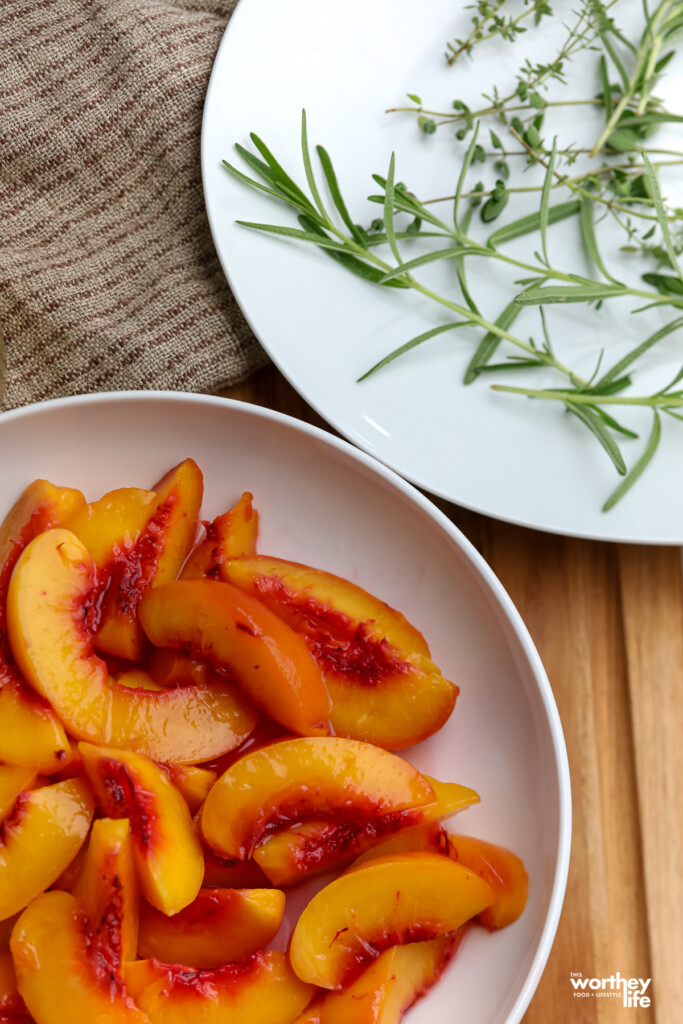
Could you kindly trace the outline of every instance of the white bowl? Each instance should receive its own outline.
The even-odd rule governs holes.
[[[451,522],[409,484],[352,446],[304,423],[251,405],[198,395],[141,392],[83,396],[35,405],[0,416],[4,513],[30,479],[45,477],[58,484],[80,487],[90,499],[118,485],[151,486],[170,466],[191,455],[205,473],[205,514],[210,517],[226,509],[247,489],[252,491],[261,516],[260,550],[324,568],[359,583],[405,613],[425,635],[442,670],[462,688],[455,712],[441,733],[406,753],[417,767],[443,779],[470,785],[481,794],[481,803],[456,819],[458,829],[508,846],[523,857],[530,876],[529,903],[520,921],[495,935],[474,928],[442,980],[409,1014],[410,1024],[450,1024],[455,1016],[469,1024],[518,1024],[540,979],[556,931],[566,884],[571,830],[570,785],[564,740],[553,696],[536,650],[513,604],[485,562]]]

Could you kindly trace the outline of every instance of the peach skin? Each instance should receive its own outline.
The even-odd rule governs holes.
[[[527,872],[521,859],[508,849],[477,838],[448,833],[448,848],[449,856],[484,879],[491,887],[495,896],[493,904],[478,914],[478,919],[490,930],[506,927],[520,917],[526,905],[529,881]]]
[[[147,636],[156,646],[182,649],[208,661],[215,668],[228,672],[258,708],[292,731],[305,734],[325,732],[329,701],[319,670],[301,638],[273,613],[257,600],[228,584],[210,580],[188,580],[169,583],[150,590],[144,596],[139,609],[140,620]]]
[[[396,755],[362,742],[340,738],[310,737],[282,741],[246,754],[222,775],[210,791],[201,813],[201,830],[208,845],[223,857],[243,859],[249,856],[271,822],[280,826],[313,815],[330,817],[336,821],[363,821],[433,802],[435,798],[431,783],[415,769]]]
[[[137,952],[139,912],[139,888],[134,864],[130,823],[128,819],[102,818],[94,821],[80,874],[71,891],[83,904],[89,919],[93,948],[119,947],[122,961],[135,959]]]
[[[77,490],[56,487],[45,480],[37,480],[28,486],[12,508],[0,527],[0,720],[3,724],[0,734],[0,760],[12,763],[32,765],[47,773],[57,770],[67,757],[68,747],[65,731],[51,707],[27,687],[16,668],[7,637],[6,608],[7,591],[14,567],[23,549],[40,533],[60,523],[84,503],[83,495]]]
[[[433,788],[437,800],[418,807],[383,815],[363,821],[339,823],[332,820],[316,819],[303,821],[281,831],[267,836],[251,855],[274,885],[291,885],[330,869],[342,867],[367,849],[366,858],[372,856],[372,848],[394,837],[398,838],[408,831],[413,831],[417,824],[437,821],[449,817],[479,801],[479,795],[473,790],[455,783],[442,783],[430,777],[424,776]]]
[[[139,955],[144,958],[152,957],[167,963],[181,963],[195,968],[214,969],[240,960],[263,949],[273,940],[279,929],[285,906],[285,894],[276,889],[201,889],[193,903],[173,917],[167,917],[146,903],[141,906],[140,920]]]
[[[133,749],[156,760],[185,763],[207,760],[239,745],[255,725],[258,716],[249,703],[232,684],[222,681],[158,691],[125,687],[109,679],[106,663],[94,653],[92,639],[85,625],[93,593],[94,564],[82,542],[67,530],[55,529],[39,535],[21,555],[10,583],[8,602],[8,625],[13,654],[25,677],[41,696],[49,700],[72,734],[81,739]]]
[[[204,871],[203,855],[187,805],[162,768],[136,753],[81,743],[79,749],[86,773],[92,784],[100,810],[110,818],[128,818],[130,822],[133,856],[142,892],[150,903],[167,915],[175,914],[193,901],[201,887]]]
[[[185,1024],[189,1021],[200,1021],[205,1024],[292,1024],[314,996],[315,989],[299,980],[290,967],[286,955],[280,952],[255,953],[239,963],[208,971],[194,971],[185,966],[164,964],[156,960],[141,960],[124,966],[124,977],[127,988],[140,1008],[148,1014],[152,1024]]]
[[[327,989],[339,989],[353,979],[366,963],[391,946],[431,939],[455,930],[492,903],[495,898],[491,887],[476,875],[445,857],[427,853],[407,853],[377,859],[341,876],[320,891],[309,903],[300,916],[291,938],[290,959],[295,972],[303,980]]]
[[[6,764],[0,766],[0,821],[6,818],[11,812],[17,799],[24,790],[31,789],[34,785],[38,774],[36,768],[28,765],[14,765]]]
[[[73,779],[23,793],[15,802],[12,815],[0,825],[0,920],[13,916],[55,881],[77,853],[87,835],[94,812],[93,800],[87,781],[80,779]]]
[[[14,928],[10,944],[17,977],[18,989],[31,1014],[39,1024],[83,1024],[90,1021],[99,1024],[149,1024],[149,1019],[133,1002],[126,992],[120,974],[120,965],[117,950],[110,949],[107,956],[102,956],[102,950],[93,948],[88,918],[82,903],[71,894],[59,890],[41,894],[23,913]]]
[[[455,932],[427,941],[395,946],[384,951],[360,976],[341,992],[329,992],[325,998],[320,1018],[321,1024],[399,1024],[405,1012],[437,982],[460,942],[460,933]]]
[[[401,749],[426,739],[443,725],[452,712],[459,688],[445,678],[430,659],[429,649],[422,635],[398,612],[354,584],[318,569],[261,555],[226,561],[219,569],[220,577],[262,601],[302,636],[320,668],[333,704],[329,719],[335,734],[360,739],[391,749]]]
[[[208,525],[206,537],[193,551],[182,570],[180,579],[219,578],[219,567],[228,559],[255,554],[258,531],[258,513],[253,506],[253,495],[249,492],[244,492],[235,506],[227,512],[217,517]]]

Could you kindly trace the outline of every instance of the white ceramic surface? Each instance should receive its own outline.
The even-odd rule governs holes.
[[[516,44],[485,44],[474,58],[449,69],[442,57],[445,41],[468,31],[472,10],[446,0],[347,0],[344,4],[307,0],[241,0],[219,51],[207,96],[202,141],[202,162],[207,209],[219,256],[232,288],[261,343],[298,391],[343,435],[418,485],[460,504],[501,518],[561,534],[650,543],[683,543],[683,476],[679,472],[683,425],[666,417],[660,452],[632,493],[606,515],[599,510],[620,479],[595,439],[557,403],[538,403],[489,391],[490,374],[466,389],[460,382],[478,336],[465,330],[441,335],[359,386],[355,379],[389,351],[449,316],[422,296],[372,286],[343,271],[318,250],[235,226],[236,219],[298,225],[291,210],[233,180],[220,166],[224,157],[240,166],[233,143],[249,144],[248,133],[255,130],[302,185],[305,181],[299,149],[299,114],[307,107],[310,144],[323,143],[333,157],[353,218],[367,225],[378,210],[364,198],[376,189],[370,174],[386,173],[392,149],[397,153],[397,177],[423,197],[452,194],[464,150],[445,127],[432,136],[419,135],[412,115],[385,115],[385,108],[406,104],[405,93],[414,92],[443,110],[458,96],[477,109],[482,90],[513,88],[522,53],[546,60],[563,33],[557,17]],[[658,310],[632,318],[621,299],[600,312],[578,306],[550,307],[547,318],[558,355],[589,378],[601,346],[608,366],[662,324]],[[471,290],[493,320],[516,290],[513,278],[485,259],[468,261]],[[669,381],[681,364],[681,340],[675,333],[648,355],[638,373],[638,392],[647,394]],[[550,228],[550,259],[566,269],[588,272],[575,220]],[[599,113],[581,106],[560,117],[566,140],[592,144],[599,133]],[[649,412],[631,409],[619,417],[642,435],[639,441],[624,440],[622,448],[628,466],[639,457],[652,424]],[[602,253],[619,276],[637,282],[629,258],[617,252],[624,239],[605,225],[610,241]],[[418,279],[456,296],[451,261],[419,271]],[[679,57],[657,89],[671,110],[680,108]],[[503,382],[533,387],[561,385],[562,377],[525,372],[497,376]],[[571,74],[599,92],[594,51],[575,60]],[[514,325],[521,337],[540,336],[538,312],[525,309]],[[623,0],[614,11],[621,26],[638,25],[641,5]],[[539,200],[517,197],[495,227],[534,208]],[[536,241],[526,238],[505,250],[527,260]],[[661,131],[655,144],[680,149],[675,137]],[[676,167],[663,174],[666,188],[676,181]],[[493,181],[489,167],[480,174]]]
[[[261,518],[260,550],[317,565],[356,581],[400,609],[425,633],[437,663],[462,689],[453,717],[439,734],[406,754],[420,768],[442,778],[476,787],[483,800],[457,820],[460,829],[509,846],[524,858],[531,880],[529,902],[523,917],[513,926],[494,935],[475,929],[440,984],[409,1015],[410,1024],[450,1024],[456,1017],[471,1024],[517,1024],[534,992],[552,944],[564,894],[570,846],[570,791],[565,746],[555,704],[543,667],[516,610],[489,568],[460,532],[410,485],[353,447],[305,424],[257,407],[206,397],[159,393],[120,393],[54,401],[9,413],[0,418],[3,513],[33,477],[82,488],[89,500],[116,486],[149,486],[186,455],[195,458],[205,473],[205,514],[210,517],[229,507],[245,488],[252,490]]]

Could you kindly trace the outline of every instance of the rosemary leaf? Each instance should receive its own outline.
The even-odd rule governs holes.
[[[557,141],[555,137],[548,162],[541,195],[541,199],[539,215],[542,250],[545,264],[549,266],[549,261],[547,247],[547,237],[548,215],[550,192],[553,182],[553,176],[556,157]]]
[[[487,332],[478,345],[466,369],[463,380],[464,384],[468,385],[474,382],[495,353],[502,340],[500,336],[491,332]],[[521,306],[513,301],[505,307],[494,324],[507,331],[521,311]]]
[[[402,261],[397,244],[394,225],[394,202],[395,190],[394,185],[395,155],[392,151],[386,183],[384,206],[384,219],[386,235],[392,252],[398,264],[402,264]]]
[[[514,301],[524,306],[546,303],[550,304],[600,301],[606,298],[627,294],[627,289],[621,285],[608,285],[597,282],[575,285],[552,285],[529,289],[518,294]]]
[[[427,331],[413,338],[388,354],[357,379],[360,382],[366,379],[379,370],[404,354],[434,337],[445,332],[467,326],[469,325],[468,321],[460,321],[438,326]]]
[[[473,254],[472,248],[468,246],[462,245],[460,246],[448,247],[424,254],[404,263],[400,266],[385,273],[382,279],[382,283],[386,283],[401,274],[412,271],[423,266],[446,259],[456,258],[459,256],[478,254],[483,255],[487,254],[484,249]]]
[[[649,190],[654,202],[657,219],[662,234],[665,247],[672,267],[676,272],[679,278],[683,281],[683,273],[679,265],[666,214],[664,209],[656,173],[647,155],[643,152],[643,159],[646,169],[646,174],[649,186]]]
[[[661,434],[661,420],[658,410],[654,408],[652,430],[645,449],[643,453],[603,505],[602,511],[606,512],[613,508],[617,503],[632,487],[642,474],[652,460],[659,445]]]
[[[495,248],[500,244],[532,232],[540,228],[540,213],[536,212],[518,219],[492,233],[488,238],[486,244],[490,248]],[[547,225],[561,221],[579,212],[580,200],[571,200],[566,202],[549,207],[547,211]]]
[[[372,283],[381,284],[383,275],[382,270],[365,262],[350,253],[335,250],[321,244],[322,248],[328,255],[357,276]],[[329,238],[316,223],[304,214],[301,214],[298,219],[304,231],[314,234],[324,240]],[[409,288],[408,284],[400,278],[396,278],[386,284],[390,287]]]
[[[321,218],[329,224],[329,217],[318,190],[316,181],[311,162],[310,153],[308,144],[306,112],[303,108],[301,122],[301,147],[304,166],[307,183],[315,204],[319,210]]]
[[[583,195],[580,201],[580,224],[582,237],[587,253],[601,272],[603,276],[613,283],[623,288],[624,286],[611,275],[605,266],[599,251],[595,235],[593,215],[594,202],[589,196]]]
[[[588,429],[592,432],[609,456],[619,474],[624,476],[628,471],[619,448],[603,422],[592,407],[578,404],[568,400],[564,403],[566,408],[584,423]]]
[[[316,148],[332,199],[344,223],[355,240],[364,245],[364,240],[357,227],[353,222],[341,193],[337,177],[331,159],[323,146],[319,145]]]

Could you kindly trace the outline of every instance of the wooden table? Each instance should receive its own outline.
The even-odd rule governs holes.
[[[539,988],[524,1019],[526,1024],[676,1024],[683,1019],[683,584],[679,549],[620,545],[569,539],[520,528],[437,502],[487,559],[521,612],[546,667],[563,722],[573,786],[573,842],[567,894],[555,944]],[[222,393],[226,396],[263,405],[326,428],[324,423],[271,366]],[[653,1003],[650,1008],[624,1008],[618,998],[575,998],[569,972],[580,972],[584,978],[635,977],[652,980]]]

